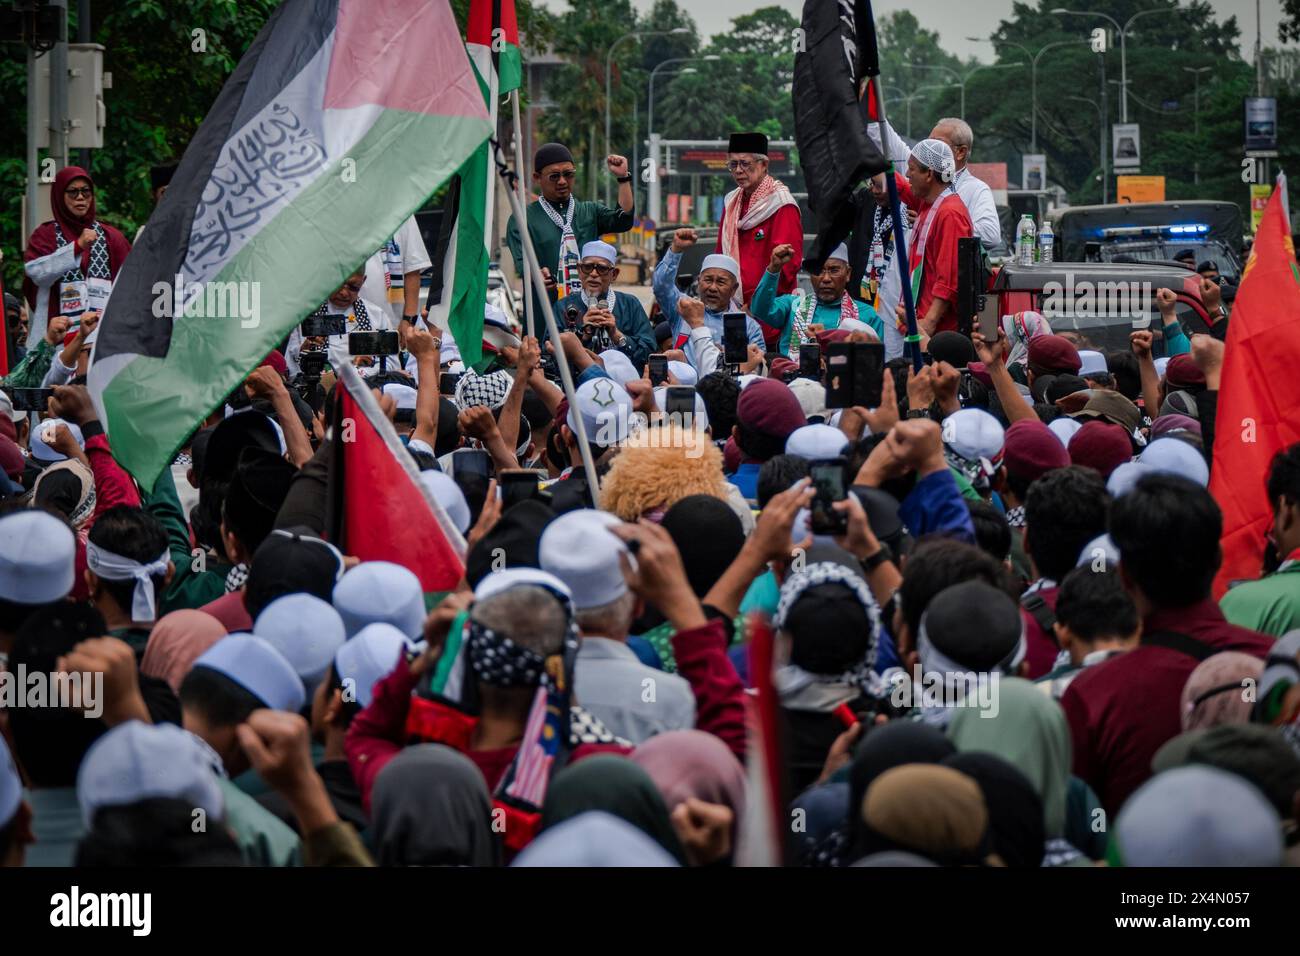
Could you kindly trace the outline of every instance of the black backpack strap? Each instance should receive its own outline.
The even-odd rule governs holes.
[[[1039,593],[1033,593],[1021,597],[1020,602],[1021,607],[1030,614],[1048,638],[1057,644],[1054,628],[1056,621],[1056,616],[1053,610]]]
[[[1219,652],[1214,647],[1188,635],[1172,631],[1157,631],[1150,633],[1144,633],[1141,638],[1141,644],[1162,647],[1173,650],[1191,657],[1200,662]]]

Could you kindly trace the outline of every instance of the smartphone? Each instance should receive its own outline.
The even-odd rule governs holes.
[[[565,311],[565,325],[567,330],[571,332],[576,332],[578,328],[580,319],[580,312],[576,306],[570,305]]]
[[[678,273],[675,279],[675,284],[679,291],[684,294],[689,294],[696,277],[694,274],[685,273]]]
[[[854,406],[876,408],[881,403],[884,366],[884,346],[879,343],[860,343],[834,342],[826,349],[826,396],[827,408],[842,408]]]
[[[810,473],[814,495],[810,507],[810,530],[816,535],[838,535],[847,532],[847,514],[831,507],[834,503],[844,500],[846,495],[845,478],[846,459],[842,457],[832,459],[815,461],[810,464]]]
[[[545,471],[534,469],[510,469],[498,473],[497,477],[503,510],[508,509],[513,505],[524,501],[538,499],[541,494],[540,482],[548,476]]]
[[[14,412],[44,412],[53,393],[52,388],[21,388],[16,387],[6,389],[12,400]]]
[[[648,359],[649,380],[652,386],[658,386],[666,383],[668,374],[668,360],[665,354],[651,354]]]
[[[452,454],[452,474],[453,478],[462,473],[471,473],[487,477],[491,476],[491,457],[486,451],[479,449],[459,449]]]
[[[299,354],[299,367],[304,378],[321,378],[327,359],[327,353],[323,351],[310,351]]]
[[[440,374],[439,387],[439,393],[442,395],[454,395],[456,388],[462,373],[444,372]]]
[[[386,356],[397,355],[400,350],[400,340],[397,330],[389,331],[363,331],[350,333],[348,337],[349,355],[380,356]]]
[[[303,320],[300,326],[301,334],[305,337],[314,337],[338,335],[344,334],[346,330],[346,317],[342,315],[327,315],[323,316],[311,316]]]
[[[748,333],[745,313],[737,312],[728,312],[723,315],[723,342],[724,350],[723,362],[729,365],[740,365],[748,360]]]
[[[799,345],[799,370],[798,377],[810,379],[816,381],[820,381],[822,376],[821,361],[821,349],[819,344],[814,342],[807,342]]]
[[[992,344],[996,343],[1001,321],[999,303],[999,297],[995,294],[987,294],[984,300],[984,306],[978,314],[978,330],[988,343]]]
[[[680,421],[689,420],[688,416],[693,419],[696,410],[695,397],[696,393],[694,388],[690,386],[669,386],[666,391],[665,402],[665,414]]]

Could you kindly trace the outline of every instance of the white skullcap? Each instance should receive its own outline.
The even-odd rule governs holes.
[[[641,378],[641,373],[635,367],[630,359],[622,352],[615,349],[607,349],[599,354],[607,374],[621,385],[626,386],[628,382]]]
[[[609,377],[596,377],[585,382],[575,390],[576,408],[570,405],[565,422],[571,430],[576,432],[578,419],[574,413],[580,414],[589,442],[606,448],[623,442],[631,432],[631,417],[634,407],[632,398],[624,387]]]
[[[730,273],[739,283],[740,279],[740,269],[736,260],[730,256],[718,253],[713,253],[704,258],[700,268],[700,272],[713,268],[721,269]]]
[[[430,469],[419,472],[420,480],[447,514],[459,532],[463,535],[468,531],[471,523],[471,511],[463,492],[451,476],[436,470]]]
[[[1202,452],[1183,440],[1175,437],[1161,437],[1150,443],[1137,459],[1140,464],[1154,471],[1176,474],[1192,481],[1203,487],[1209,486],[1209,469]]]
[[[1106,533],[1095,538],[1086,544],[1080,553],[1076,566],[1090,565],[1097,555],[1103,557],[1108,566],[1116,566],[1120,560],[1120,554],[1118,549],[1110,535]]]
[[[303,682],[288,660],[271,644],[263,638],[246,633],[236,633],[219,640],[195,660],[193,667],[206,667],[224,675],[260,700],[266,707],[295,713],[301,710],[306,700]]]
[[[971,461],[982,459],[994,460],[1002,454],[1005,441],[1005,430],[995,417],[983,410],[971,408],[958,410],[947,417],[943,423],[944,443],[961,458]]]
[[[1170,360],[1170,357],[1163,357],[1154,359],[1154,365],[1158,376],[1163,378]]]
[[[837,428],[824,424],[810,424],[797,429],[788,436],[784,453],[812,461],[830,459],[839,456],[848,444],[848,437]]]
[[[1112,499],[1117,499],[1130,491],[1143,476],[1154,473],[1155,469],[1146,464],[1135,461],[1129,461],[1121,464],[1114,469],[1107,480],[1106,490]]]
[[[336,585],[332,597],[334,606],[343,620],[348,637],[354,636],[366,625],[377,622],[390,623],[410,639],[415,640],[422,636],[425,613],[423,591],[418,577],[405,567],[391,562],[366,561],[348,570]]]
[[[68,526],[50,514],[40,510],[19,510],[0,517],[0,598],[11,602],[28,605],[46,604],[66,597],[74,586],[75,572],[76,538]]]
[[[384,385],[382,390],[384,394],[394,399],[399,410],[412,410],[416,408],[418,394],[415,388],[399,383],[391,382]]]
[[[97,811],[104,807],[128,805],[149,799],[166,798],[183,800],[186,805],[204,810],[213,821],[224,819],[224,800],[209,750],[191,733],[171,724],[148,724],[132,719],[113,728],[98,739],[85,754],[77,774],[76,791],[85,824],[90,829]],[[4,819],[0,805],[0,822]]]
[[[687,363],[675,360],[672,360],[667,363],[668,369],[677,380],[680,385],[687,386],[693,386],[697,384],[698,380],[698,374],[695,368]]]
[[[23,786],[10,751],[4,737],[0,735],[0,829],[7,827],[16,814],[22,799]]]
[[[78,425],[58,418],[51,418],[40,422],[30,431],[29,442],[31,456],[38,461],[49,463],[65,460],[67,456],[57,451],[49,444],[53,439],[57,426],[62,425],[66,427],[80,446],[84,448],[84,438]]]
[[[309,696],[324,677],[335,654],[346,639],[343,621],[332,605],[316,596],[304,593],[290,593],[277,598],[264,608],[254,623],[253,634],[267,641],[281,653],[299,675]]]
[[[937,139],[923,139],[913,146],[910,155],[922,166],[932,171],[946,182],[950,182],[955,172],[955,160],[951,149],[947,143]]]
[[[1068,447],[1070,440],[1083,427],[1082,423],[1072,418],[1062,416],[1048,424],[1048,429],[1061,441],[1062,445]]]
[[[827,260],[836,259],[849,263],[849,255],[846,243],[840,242],[831,252],[827,257]]]
[[[808,378],[800,377],[788,382],[787,386],[798,400],[805,417],[809,419],[815,416],[825,417],[827,412],[826,405],[825,387],[821,382]]]
[[[474,591],[474,601],[480,601],[500,594],[515,587],[526,586],[534,586],[546,588],[562,595],[565,601],[572,605],[572,595],[567,584],[551,573],[540,569],[539,568],[509,568],[493,572],[481,579]]]
[[[571,593],[575,609],[584,610],[609,604],[627,593],[627,586],[618,555],[627,551],[625,543],[605,529],[623,524],[617,517],[609,513],[590,509],[580,509],[558,516],[546,526],[539,543],[539,562],[543,570],[560,578]]]
[[[584,259],[593,257],[605,259],[612,265],[617,263],[617,251],[614,246],[600,240],[594,240],[583,244],[580,257]]]
[[[334,669],[339,680],[344,686],[345,698],[350,690],[354,701],[363,708],[371,703],[374,685],[393,671],[402,655],[412,645],[397,628],[385,623],[375,623],[367,626],[339,647],[334,657]]]
[[[1109,373],[1108,364],[1105,356],[1102,352],[1093,350],[1080,350],[1078,353],[1081,363],[1078,375],[1085,378],[1091,375],[1102,373]]]

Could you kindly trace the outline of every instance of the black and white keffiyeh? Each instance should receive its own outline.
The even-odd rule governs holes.
[[[782,670],[789,672],[788,676],[806,678],[818,683],[847,685],[874,695],[880,692],[881,686],[875,667],[881,624],[879,608],[865,581],[850,569],[832,562],[817,562],[791,574],[782,585],[773,624],[778,631],[784,628],[791,610],[809,589],[826,584],[839,584],[850,590],[862,605],[868,619],[870,630],[867,651],[860,662],[839,676],[813,675],[787,664]],[[801,672],[795,676],[790,668]]]
[[[99,222],[95,221],[92,225],[98,237],[91,246],[87,273],[83,274],[79,264],[75,265],[61,277],[63,282],[81,282],[88,278],[111,280],[110,261],[107,242],[104,231]],[[53,223],[56,247],[68,245],[70,241],[64,235],[56,219]]]
[[[358,297],[353,303],[352,311],[356,321],[356,331],[373,331],[367,310],[362,299]],[[314,317],[323,317],[331,314],[329,302],[325,301],[314,313]]]
[[[458,409],[462,411],[475,406],[485,406],[495,411],[504,405],[513,384],[513,377],[505,370],[498,370],[485,375],[478,375],[472,368],[467,368],[457,383],[454,398]]]

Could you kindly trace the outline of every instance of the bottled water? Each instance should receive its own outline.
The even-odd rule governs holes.
[[[1034,264],[1034,258],[1036,241],[1036,229],[1033,217],[1027,214],[1021,218],[1017,228],[1016,238],[1017,248],[1017,259],[1019,264],[1026,266]]]
[[[1052,263],[1054,252],[1054,234],[1050,222],[1045,220],[1038,236],[1040,253],[1040,263]]]

